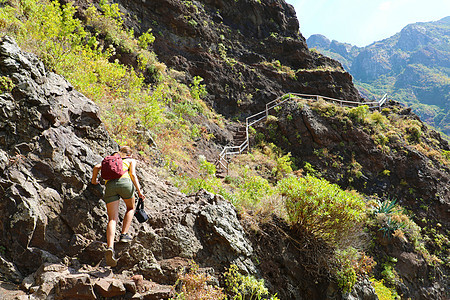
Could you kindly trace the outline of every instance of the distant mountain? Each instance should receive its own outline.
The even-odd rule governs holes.
[[[360,91],[367,98],[378,98],[385,93],[389,93],[391,98],[412,107],[421,118],[447,135],[450,135],[450,16],[437,21],[433,22],[421,22],[408,25],[399,32],[391,37],[362,48],[333,40],[331,41],[323,35],[313,35],[307,39],[307,43],[310,48],[315,48],[324,55],[340,61],[346,70],[353,76]]]

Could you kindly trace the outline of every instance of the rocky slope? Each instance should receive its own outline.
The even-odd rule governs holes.
[[[377,194],[399,199],[401,203],[413,209],[419,199],[429,207],[427,211],[414,210],[418,219],[438,220],[446,230],[450,230],[449,216],[450,200],[450,169],[437,160],[436,156],[431,154],[427,156],[411,143],[403,139],[400,135],[390,136],[389,149],[382,149],[375,138],[380,132],[368,125],[360,125],[354,120],[343,118],[316,107],[312,108],[306,105],[299,105],[295,102],[291,102],[278,112],[273,113],[276,118],[269,126],[262,125],[261,129],[269,139],[287,151],[297,158],[300,166],[307,162],[313,164],[329,181],[338,183],[343,188],[354,188],[368,195]],[[430,141],[434,139],[434,148],[446,151],[450,150],[448,142],[442,138],[440,134],[421,123],[423,132],[421,138],[423,143],[431,145]],[[393,118],[400,118],[404,121],[419,119],[410,109],[392,106],[393,110],[398,110],[398,115]],[[356,165],[361,173],[357,175],[351,171],[351,164]],[[341,163],[331,166],[337,156],[346,166],[346,171]],[[389,176],[382,176],[384,170],[389,170]],[[301,147],[297,144],[301,138]]]
[[[325,103],[292,101],[285,104],[281,110],[272,112],[273,117],[265,124],[260,124],[256,129],[267,137],[270,142],[291,153],[299,167],[305,171],[320,176],[345,188],[355,189],[367,195],[377,195],[389,199],[393,199],[412,212],[415,220],[425,235],[431,227],[442,235],[435,240],[431,239],[427,246],[431,249],[435,249],[434,241],[446,242],[450,230],[450,172],[449,165],[442,164],[438,159],[435,152],[431,152],[431,147],[440,151],[450,151],[449,143],[435,131],[420,122],[423,132],[419,141],[413,142],[405,140],[399,133],[391,130],[387,147],[381,147],[378,138],[383,134],[380,129],[367,123],[361,124],[354,119],[340,114],[338,108],[329,106]],[[434,266],[425,262],[425,255],[418,253],[414,242],[398,238],[388,239],[379,230],[371,234],[372,246],[370,253],[377,258],[379,273],[383,270],[381,264],[387,257],[394,257],[398,262],[395,268],[402,279],[397,288],[405,299],[443,299],[448,295],[443,291],[449,287],[448,276],[450,270],[447,261],[449,253],[447,246],[436,252],[445,262],[438,267],[440,276],[434,277]],[[411,111],[391,102],[385,109],[385,116],[397,122],[408,122],[408,120],[420,120]],[[426,144],[429,151],[419,151],[418,143]],[[386,118],[384,126],[388,127]]]
[[[271,218],[269,222],[256,226],[250,218],[239,219],[233,206],[217,196],[203,192],[188,197],[182,194],[169,184],[160,180],[146,161],[139,161],[138,172],[145,193],[148,197],[145,202],[151,220],[143,224],[133,222],[131,230],[134,240],[130,245],[117,244],[116,249],[120,258],[118,267],[112,270],[106,267],[103,260],[104,234],[107,219],[100,187],[89,184],[92,166],[117,146],[109,137],[98,117],[98,108],[61,77],[46,70],[34,56],[20,51],[12,39],[5,38],[0,44],[0,75],[10,77],[15,85],[10,92],[4,92],[0,97],[3,121],[1,129],[1,199],[0,212],[3,216],[0,234],[2,247],[0,268],[2,278],[21,284],[26,293],[42,298],[53,296],[59,298],[82,297],[93,299],[100,297],[142,297],[146,299],[165,299],[173,295],[172,286],[177,278],[177,272],[193,259],[217,281],[221,280],[220,273],[231,264],[237,264],[242,271],[265,279],[268,287],[282,299],[377,299],[368,281],[360,281],[350,295],[342,295],[335,283],[331,282],[320,257],[324,258],[330,250],[298,232],[294,232],[279,219]],[[430,168],[425,158],[410,148],[411,157],[390,158],[370,147],[371,141],[357,128],[344,139],[326,120],[305,108],[298,112],[297,108],[283,113],[303,115],[287,127],[283,120],[289,119],[280,115],[279,128],[287,138],[291,139],[289,132],[300,132],[303,139],[302,155],[314,163],[311,146],[338,147],[339,141],[347,142],[352,151],[364,155],[374,155],[373,159],[360,161],[386,163],[394,163],[405,170],[408,182],[415,179],[420,193],[435,192],[441,196],[440,201],[425,199],[430,205],[426,218],[442,221],[443,228],[448,230],[448,174]],[[441,284],[434,281],[419,282],[433,272],[404,242],[394,248],[390,241],[384,255],[400,256],[401,262],[396,267],[405,275],[404,294],[419,299],[440,299],[445,282],[438,276]],[[416,277],[407,277],[410,270],[422,272]],[[376,165],[367,165],[374,172],[378,172]],[[411,264],[420,269],[407,268]],[[415,159],[418,163],[410,164],[411,159]],[[404,200],[404,204],[415,205]],[[390,181],[382,185],[390,186]],[[121,207],[121,217],[125,210]]]
[[[46,70],[35,56],[21,51],[12,39],[5,37],[0,44],[0,74],[11,79],[15,86],[0,95],[0,102],[2,121],[0,129],[0,166],[2,173],[0,180],[0,213],[2,217],[0,229],[0,278],[20,284],[26,292],[38,298],[55,297],[59,299],[75,298],[94,299],[101,297],[134,297],[148,299],[166,299],[173,295],[172,286],[177,281],[177,273],[193,259],[216,281],[220,280],[220,273],[232,264],[236,264],[242,272],[265,277],[272,292],[278,292],[280,299],[304,299],[305,294],[320,299],[331,293],[336,300],[342,297],[335,284],[326,280],[326,274],[318,274],[315,281],[308,280],[308,270],[299,262],[311,256],[314,249],[305,252],[290,244],[288,237],[278,235],[276,228],[286,226],[275,219],[272,229],[255,232],[244,230],[232,205],[217,196],[203,192],[187,197],[169,184],[160,180],[145,160],[138,163],[138,175],[147,198],[144,203],[151,220],[141,225],[134,220],[130,232],[135,237],[130,244],[116,244],[119,260],[118,267],[112,270],[105,266],[103,255],[107,217],[102,196],[102,187],[89,184],[92,168],[103,156],[119,147],[109,136],[99,118],[97,106],[77,91],[63,78]],[[372,288],[363,283],[354,293],[369,293],[375,300]],[[275,234],[270,240],[278,243],[261,243],[262,233],[267,237]],[[2,295],[11,296],[16,293],[1,289]],[[284,228],[291,238],[297,235]],[[120,217],[125,212],[121,206]]]
[[[189,83],[192,76],[199,76],[203,77],[209,93],[208,101],[216,111],[227,116],[247,115],[251,112],[258,112],[266,103],[287,92],[318,94],[343,99],[360,100],[359,92],[353,86],[351,76],[343,70],[338,62],[309,51],[304,39],[299,32],[299,25],[293,7],[282,0],[260,1],[245,0],[237,1],[211,0],[191,1],[161,0],[144,2],[131,0],[118,1],[127,17],[127,25],[133,28],[135,32],[142,33],[151,28],[156,38],[153,48],[159,59],[170,67],[188,73],[188,78],[183,78]],[[76,3],[83,9],[83,2]],[[123,53],[122,58],[126,60],[127,55]]]
[[[450,16],[435,22],[417,23],[408,25],[395,35],[387,39],[376,42],[366,47],[361,48],[336,41],[330,41],[325,36],[314,35],[307,39],[309,47],[314,47],[324,54],[340,61],[357,81],[361,91],[368,97],[378,96],[389,91],[391,98],[406,104],[412,105],[415,111],[423,120],[441,130],[448,135],[450,131],[448,127],[449,121],[449,103],[450,87],[449,80],[450,45],[448,41],[450,29]]]

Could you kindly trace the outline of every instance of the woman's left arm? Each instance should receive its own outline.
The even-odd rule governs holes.
[[[137,191],[140,198],[144,199],[146,197],[142,194],[140,186],[139,181],[136,175],[136,165],[137,163],[135,159],[131,159],[130,162],[130,177]]]

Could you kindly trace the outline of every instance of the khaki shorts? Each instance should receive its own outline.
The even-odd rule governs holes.
[[[130,199],[134,196],[135,188],[130,178],[126,177],[112,180],[109,180],[106,184],[104,195],[104,202],[109,203],[119,200],[120,198],[125,199]]]

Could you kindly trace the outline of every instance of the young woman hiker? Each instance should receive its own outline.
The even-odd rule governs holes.
[[[145,198],[141,191],[139,182],[136,173],[136,160],[131,157],[132,153],[131,148],[127,146],[123,146],[118,153],[122,157],[123,171],[127,171],[119,178],[106,181],[106,187],[104,193],[104,200],[106,204],[108,219],[108,223],[106,232],[107,242],[107,249],[105,253],[106,262],[109,266],[114,267],[117,265],[117,260],[114,255],[114,241],[119,209],[119,201],[121,197],[126,205],[126,213],[124,217],[119,242],[130,242],[132,239],[128,233],[135,210],[135,199],[134,194],[136,190],[140,198]],[[98,184],[99,182],[97,177],[102,167],[101,163],[93,167],[93,172],[91,180],[92,184]]]

